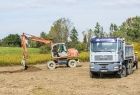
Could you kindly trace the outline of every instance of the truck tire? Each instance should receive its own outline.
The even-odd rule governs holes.
[[[89,72],[90,78],[96,78],[97,76],[97,74],[96,74],[91,71]]]
[[[138,69],[138,62],[136,62],[136,69]]]
[[[138,68],[138,62],[136,61],[134,61],[133,65],[133,69],[135,66],[137,70]]]
[[[77,63],[77,61],[75,60],[69,60],[68,65],[68,67],[72,68],[76,67]]]
[[[139,68],[138,63],[137,61],[136,68],[137,70]]]
[[[132,74],[132,67],[131,63],[128,63],[127,65],[126,74],[128,75]]]
[[[90,78],[94,78],[94,76],[92,72],[91,71],[89,72]]]
[[[48,69],[53,70],[56,68],[56,63],[53,61],[49,61],[47,64]]]
[[[118,77],[121,78],[126,77],[127,76],[126,71],[126,66],[124,65],[122,65],[122,69],[118,72]]]

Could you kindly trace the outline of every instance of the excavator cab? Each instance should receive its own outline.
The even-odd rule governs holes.
[[[51,49],[52,53],[52,57],[55,58],[56,58],[59,57],[57,58],[62,57],[67,57],[68,55],[67,54],[67,50],[65,44],[66,43],[56,43],[52,45],[52,51]]]

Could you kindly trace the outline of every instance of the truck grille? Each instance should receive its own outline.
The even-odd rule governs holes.
[[[113,56],[111,55],[95,55],[95,61],[104,61],[113,60]]]

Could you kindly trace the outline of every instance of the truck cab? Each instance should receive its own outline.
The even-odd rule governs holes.
[[[128,50],[128,48],[126,49],[127,46],[126,45],[124,39],[118,38],[92,38],[90,42],[90,74],[92,78],[94,76],[92,75],[99,74],[104,74],[104,73],[108,74],[112,73],[116,73],[121,77],[122,77],[126,76],[127,72],[127,70],[128,66],[127,66],[130,62],[130,60],[132,64],[133,56],[133,49],[130,45],[129,48]],[[132,69],[132,65],[131,63],[131,67]],[[127,53],[126,51],[127,49]],[[129,55],[128,53],[129,51]]]

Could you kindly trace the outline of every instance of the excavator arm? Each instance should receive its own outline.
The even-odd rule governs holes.
[[[27,63],[26,65],[28,57],[28,52],[27,48],[28,40],[30,40],[43,43],[46,44],[52,44],[52,40],[48,39],[44,39],[44,38],[37,37],[33,35],[23,33],[21,36],[21,46],[23,49],[23,58],[21,63],[23,64],[25,70],[26,68],[27,70]]]

